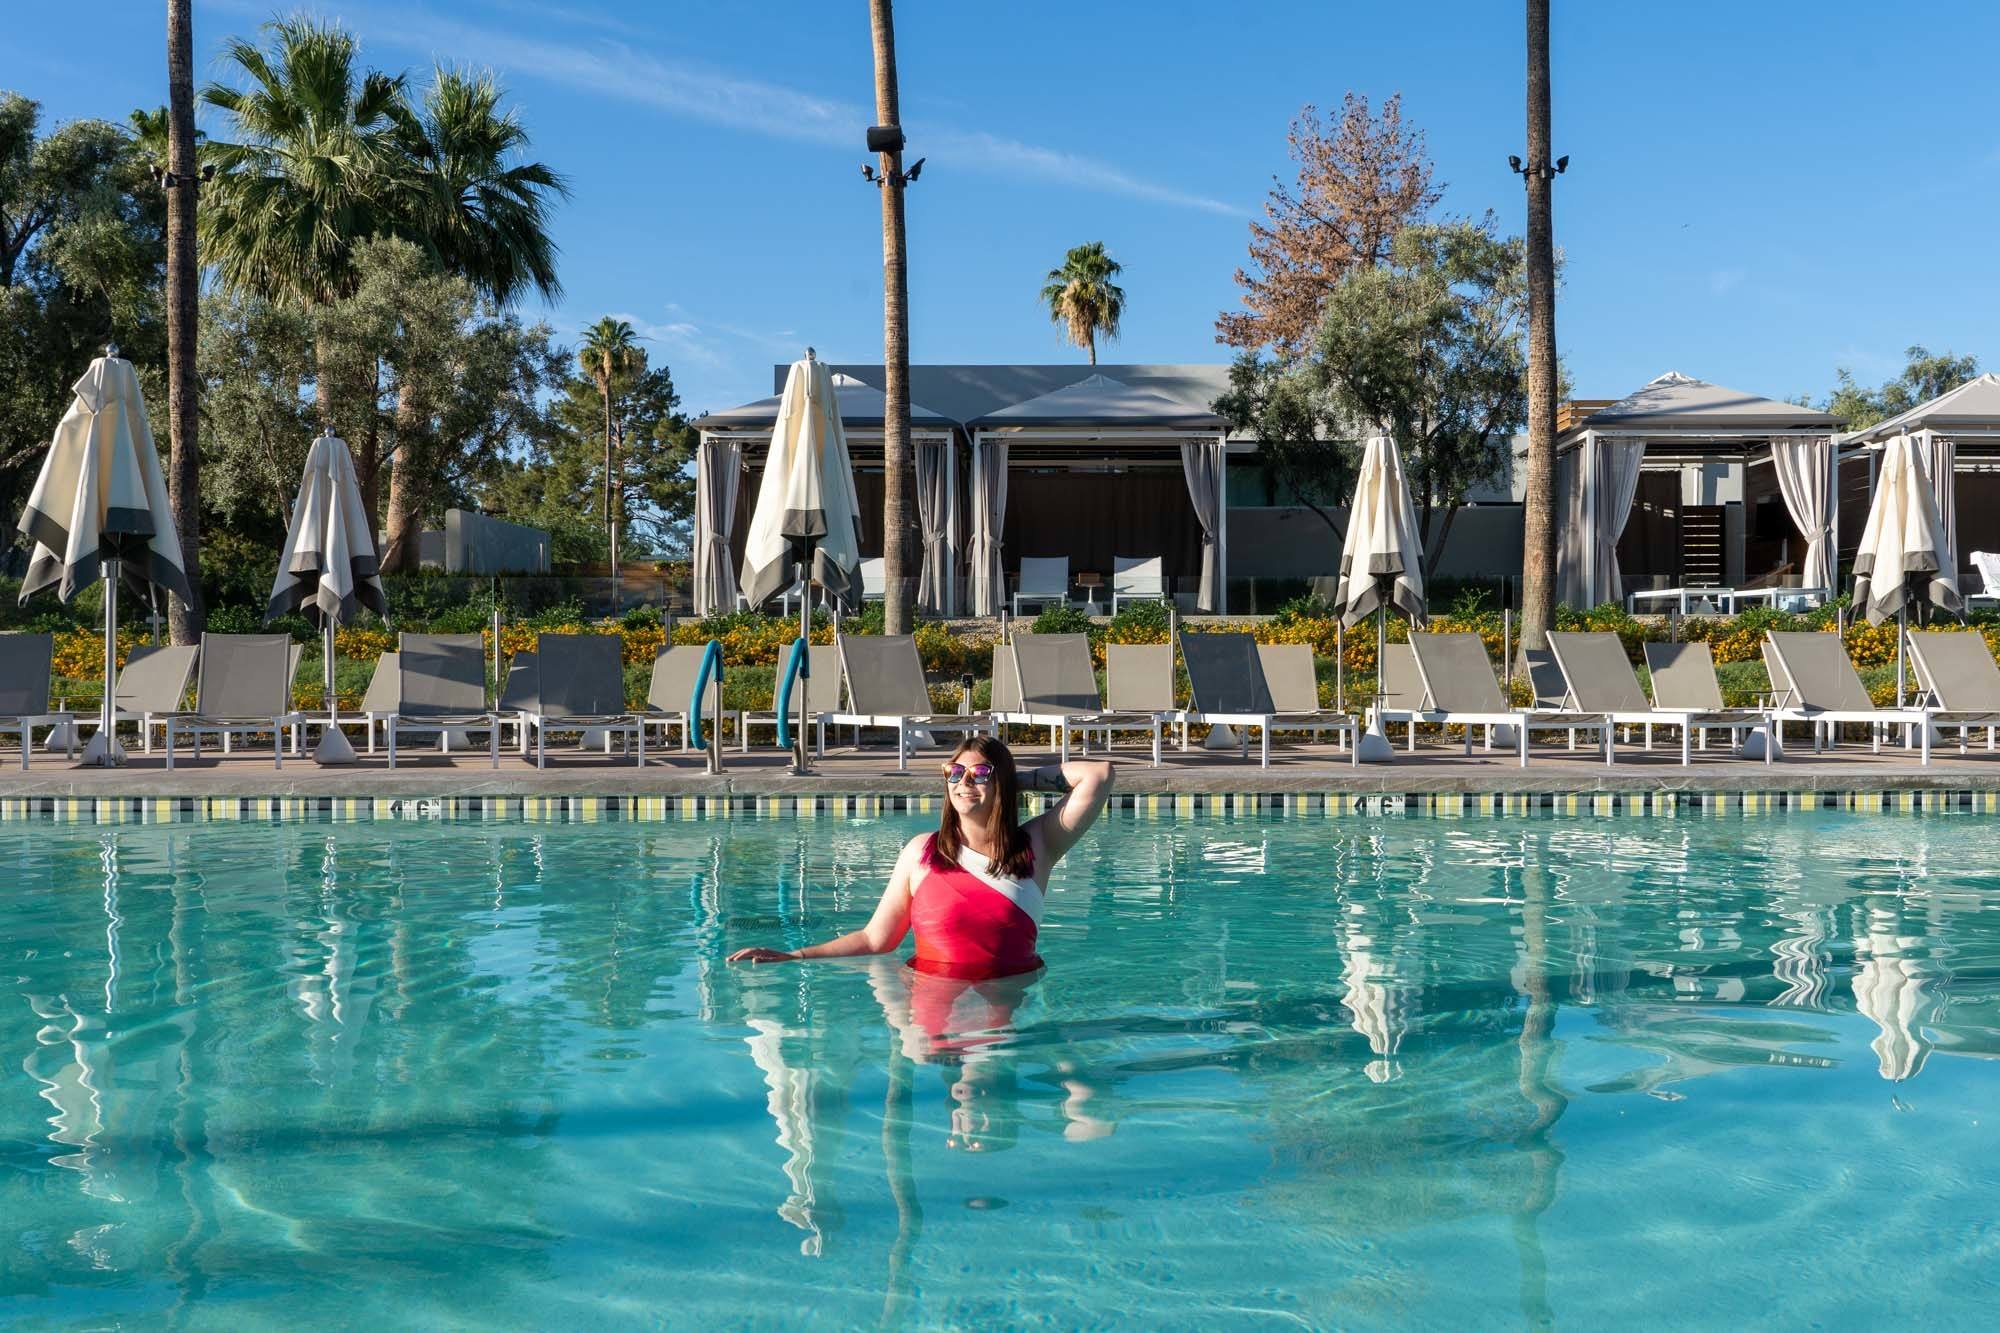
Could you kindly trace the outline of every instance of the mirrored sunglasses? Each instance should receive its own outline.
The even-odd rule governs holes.
[[[949,766],[946,773],[946,780],[949,785],[955,785],[968,778],[975,784],[986,785],[991,783],[995,770],[993,764],[981,763],[969,766],[955,763]]]

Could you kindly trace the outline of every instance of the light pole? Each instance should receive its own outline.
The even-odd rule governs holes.
[[[612,604],[614,616],[618,611],[619,581],[619,517],[622,506],[622,479],[617,475],[616,464],[622,452],[623,434],[622,417],[614,418],[606,455],[606,495],[612,592]]]

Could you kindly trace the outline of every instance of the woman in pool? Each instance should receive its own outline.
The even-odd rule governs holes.
[[[730,954],[728,962],[764,963],[883,954],[895,949],[913,926],[917,940],[910,966],[922,972],[971,981],[1030,973],[1043,965],[1035,946],[1044,893],[1052,866],[1081,839],[1100,813],[1112,786],[1113,770],[1109,762],[1077,761],[1034,769],[1021,778],[1009,748],[996,738],[974,737],[959,747],[945,767],[947,801],[937,833],[913,837],[901,852],[888,885],[868,924],[860,930],[794,952],[752,947]],[[1057,805],[1023,825],[1018,818],[1018,796],[1022,789],[1067,792]]]

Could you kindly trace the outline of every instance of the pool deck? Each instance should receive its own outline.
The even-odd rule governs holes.
[[[910,774],[896,774],[894,750],[830,749],[807,778],[792,777],[787,756],[773,750],[725,753],[725,773],[711,777],[699,756],[671,750],[639,771],[625,758],[551,750],[545,770],[504,752],[496,771],[483,755],[403,755],[393,774],[379,754],[351,766],[321,768],[308,759],[289,759],[275,772],[268,751],[180,760],[169,774],[162,756],[134,752],[123,770],[80,768],[61,755],[36,754],[24,773],[14,751],[0,757],[0,797],[181,797],[226,796],[366,797],[831,795],[905,795],[937,792],[939,750],[913,755]],[[1464,754],[1456,747],[1427,745],[1388,764],[1353,766],[1331,744],[1276,746],[1269,769],[1225,753],[1168,751],[1159,769],[1141,751],[1114,751],[1119,791],[1148,794],[1323,793],[1877,792],[1907,790],[2000,791],[2000,752],[1939,746],[1928,769],[1901,750],[1872,754],[1857,744],[1821,756],[1795,744],[1785,759],[1771,765],[1718,752],[1683,768],[1675,746],[1652,751],[1620,746],[1616,765],[1555,747],[1538,747],[1525,770],[1510,752]],[[1016,746],[1023,764],[1047,763],[1055,757],[1043,748]]]

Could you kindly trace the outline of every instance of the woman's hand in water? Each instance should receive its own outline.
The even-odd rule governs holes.
[[[795,953],[760,947],[752,947],[739,950],[727,957],[726,962],[731,963],[747,962],[753,964],[796,961],[799,956]]]

